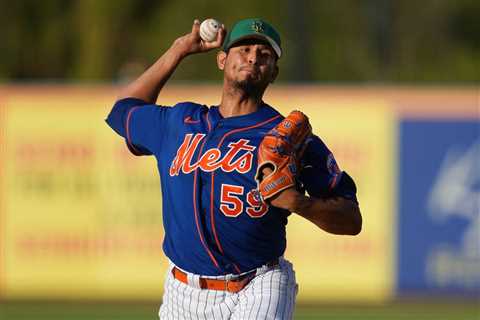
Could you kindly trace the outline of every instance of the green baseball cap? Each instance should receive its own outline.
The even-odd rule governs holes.
[[[223,48],[225,52],[226,51],[241,40],[254,38],[264,40],[268,42],[274,50],[279,59],[282,53],[280,36],[273,26],[261,19],[255,18],[248,19],[242,20],[236,23],[228,34],[224,42]]]

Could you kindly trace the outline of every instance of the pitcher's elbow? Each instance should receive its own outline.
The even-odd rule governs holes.
[[[361,224],[356,224],[352,229],[352,231],[351,235],[354,236],[359,235],[362,230],[362,224],[360,223]]]
[[[363,223],[362,216],[358,207],[357,205],[354,210],[353,209],[351,228],[351,233],[349,234],[354,236],[359,234],[362,230],[362,225]]]

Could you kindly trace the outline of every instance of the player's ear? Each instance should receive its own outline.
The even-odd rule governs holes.
[[[227,53],[223,51],[219,51],[217,54],[217,65],[219,69],[223,71],[225,66],[227,55]]]

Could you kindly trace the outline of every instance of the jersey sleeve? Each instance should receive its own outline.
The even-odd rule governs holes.
[[[116,102],[106,120],[107,124],[116,132],[120,135],[125,138],[128,147],[131,152],[136,155],[152,155],[156,149],[161,147],[162,135],[157,133],[167,130],[169,113],[172,108],[168,107],[151,104],[139,99],[133,98],[126,98]]]
[[[356,193],[356,186],[352,178],[344,171],[340,170],[332,153],[326,146],[320,138],[314,135],[309,141],[306,149],[301,161],[301,165],[302,169],[299,175],[299,179],[303,186],[310,196],[319,198],[338,197],[343,197],[357,202]]]

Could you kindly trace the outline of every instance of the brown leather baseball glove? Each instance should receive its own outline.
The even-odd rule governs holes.
[[[300,158],[306,146],[306,140],[311,134],[312,130],[306,115],[299,111],[292,111],[287,117],[274,128],[267,133],[258,148],[258,165],[256,177],[258,191],[263,199],[267,200],[287,188],[294,186],[296,182],[295,178]],[[262,172],[266,167],[273,171],[266,175]]]

